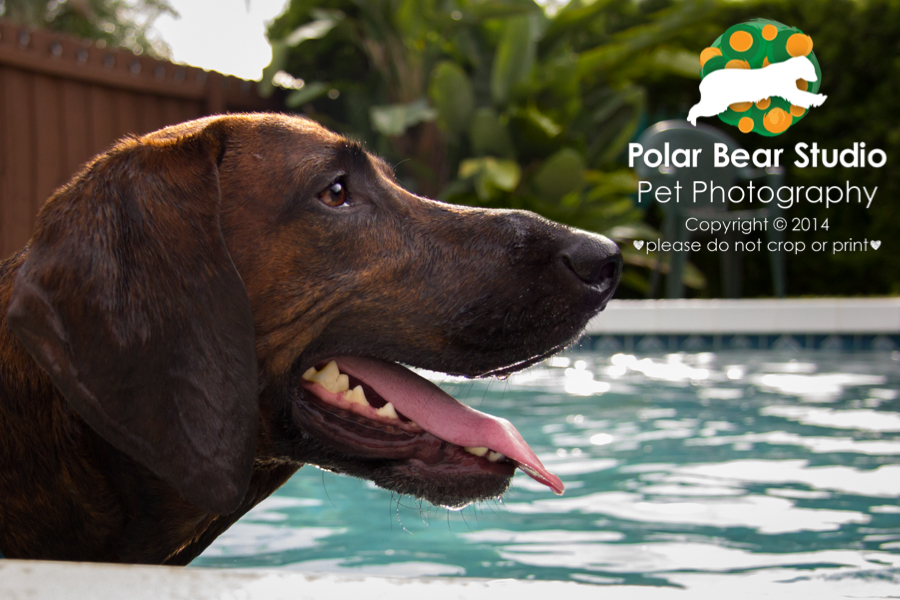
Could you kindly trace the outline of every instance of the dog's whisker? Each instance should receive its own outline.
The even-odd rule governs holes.
[[[466,526],[469,530],[469,531],[473,531],[471,527],[468,523],[465,517],[464,511],[460,511],[460,516]]]
[[[488,379],[487,385],[485,387],[479,406],[483,405],[486,401],[487,395],[494,380],[495,379]]]
[[[329,493],[328,493],[324,469],[319,472],[321,473],[322,487],[325,494],[330,503],[335,507],[337,506],[331,498]]]

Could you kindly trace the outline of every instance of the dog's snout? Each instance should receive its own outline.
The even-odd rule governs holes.
[[[614,293],[620,277],[623,263],[620,250],[616,244],[603,236],[578,231],[560,253],[560,258],[566,267],[578,277],[581,281],[590,286],[599,289],[603,295],[604,305]]]

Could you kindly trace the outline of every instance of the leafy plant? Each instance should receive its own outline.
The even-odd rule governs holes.
[[[164,13],[177,14],[167,0],[0,0],[0,16],[33,28],[42,28],[54,31],[70,33],[86,39],[100,40],[112,46],[121,46],[138,53],[145,52],[158,56],[165,56],[168,50],[161,42],[149,39],[147,34],[153,22]]]

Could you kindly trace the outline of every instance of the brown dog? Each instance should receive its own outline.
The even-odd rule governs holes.
[[[205,118],[125,141],[92,162],[43,206],[33,238],[23,251],[0,264],[0,551],[5,557],[178,564],[187,564],[235,521],[307,463],[371,480],[382,487],[453,507],[502,494],[517,467],[561,493],[563,484],[545,469],[509,423],[469,409],[397,363],[471,377],[508,373],[538,361],[568,344],[611,297],[622,265],[616,246],[602,237],[568,229],[526,212],[485,210],[449,205],[413,196],[398,185],[389,166],[349,141],[305,119],[275,114]]]

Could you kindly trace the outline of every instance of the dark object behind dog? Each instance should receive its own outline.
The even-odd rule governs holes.
[[[235,521],[307,464],[368,479],[385,488],[453,507],[502,494],[517,467],[560,493],[563,484],[545,469],[510,424],[465,407],[397,363],[469,377],[508,373],[536,362],[567,345],[612,296],[622,266],[617,247],[606,238],[569,229],[529,213],[452,206],[411,195],[397,184],[390,167],[353,143],[305,119],[278,115],[239,115],[202,119],[124,141],[94,160],[45,204],[29,246],[0,265],[0,551],[10,558],[187,564]]]

